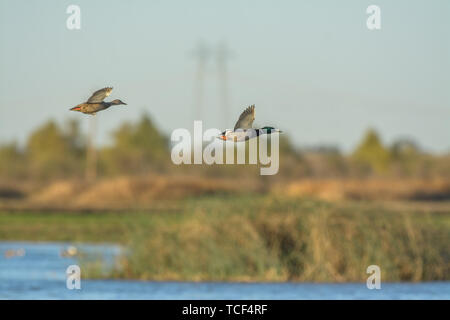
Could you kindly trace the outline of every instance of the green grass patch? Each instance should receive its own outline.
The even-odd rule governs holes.
[[[328,282],[365,281],[367,266],[375,264],[381,267],[382,281],[415,281],[450,280],[450,226],[450,212],[419,211],[407,209],[392,209],[372,203],[356,202],[331,203],[309,199],[293,199],[253,195],[239,197],[233,196],[219,196],[187,199],[180,202],[178,211],[163,209],[151,212],[89,213],[0,212],[0,240],[30,240],[96,242],[116,242],[128,247],[129,253],[120,259],[118,268],[107,276],[116,278],[158,280],[217,281],[299,281]]]

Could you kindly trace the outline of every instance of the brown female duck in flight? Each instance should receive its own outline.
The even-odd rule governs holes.
[[[87,114],[94,115],[98,112],[106,109],[113,105],[125,105],[127,104],[118,99],[108,102],[102,101],[108,96],[109,96],[113,88],[111,87],[106,87],[93,93],[91,97],[87,101],[76,106],[70,109],[72,111],[76,111],[81,112]]]

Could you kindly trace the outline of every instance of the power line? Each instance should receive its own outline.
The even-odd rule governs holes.
[[[229,126],[229,115],[230,111],[229,100],[228,75],[227,64],[227,60],[232,57],[232,53],[225,42],[222,42],[218,45],[216,53],[216,57],[218,72],[219,87],[220,101],[220,105],[222,116],[223,127]]]

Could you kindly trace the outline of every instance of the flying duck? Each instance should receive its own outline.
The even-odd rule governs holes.
[[[86,114],[94,115],[98,112],[106,109],[113,105],[125,105],[127,104],[118,99],[108,102],[104,102],[103,100],[110,95],[113,88],[111,87],[106,87],[96,91],[92,95],[87,101],[76,106],[70,109],[72,111],[77,111]]]
[[[282,131],[273,127],[264,126],[263,128],[255,129],[252,128],[253,122],[255,118],[255,105],[251,105],[242,112],[238,120],[235,125],[233,130],[227,129],[221,133],[221,135],[217,138],[228,141],[230,140],[236,142],[245,141],[263,134],[271,134],[276,132],[281,133]]]

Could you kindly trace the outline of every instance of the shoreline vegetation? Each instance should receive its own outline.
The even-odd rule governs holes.
[[[22,145],[16,142],[0,143],[0,240],[15,240],[85,242],[108,242],[122,244],[128,252],[117,261],[117,268],[107,274],[101,273],[101,264],[88,265],[80,259],[85,277],[96,278],[197,281],[263,281],[364,282],[367,278],[366,270],[369,265],[381,266],[382,281],[417,281],[450,280],[450,152],[432,153],[409,137],[398,138],[386,143],[375,129],[368,129],[352,152],[342,152],[338,146],[328,145],[297,147],[291,142],[289,132],[280,136],[279,147],[280,172],[272,176],[260,176],[260,165],[175,165],[171,160],[171,142],[168,135],[157,127],[149,115],[143,114],[137,121],[121,123],[112,133],[109,144],[90,146],[90,138],[81,132],[81,120],[69,120],[63,123],[50,120],[33,130]]]
[[[86,264],[82,275],[89,278],[105,278],[168,281],[214,281],[269,282],[288,281],[311,282],[363,282],[367,280],[366,268],[373,263],[381,267],[382,281],[423,281],[450,280],[450,202],[431,203],[421,206],[412,205],[408,202],[389,203],[368,201],[342,200],[328,201],[310,197],[294,197],[279,194],[267,195],[250,193],[243,195],[220,195],[198,196],[172,200],[167,208],[161,200],[158,207],[147,210],[141,209],[116,211],[64,212],[0,210],[0,240],[92,242],[109,242],[123,245],[129,250],[118,259],[116,268],[106,275],[99,272],[98,264],[93,267]]]

